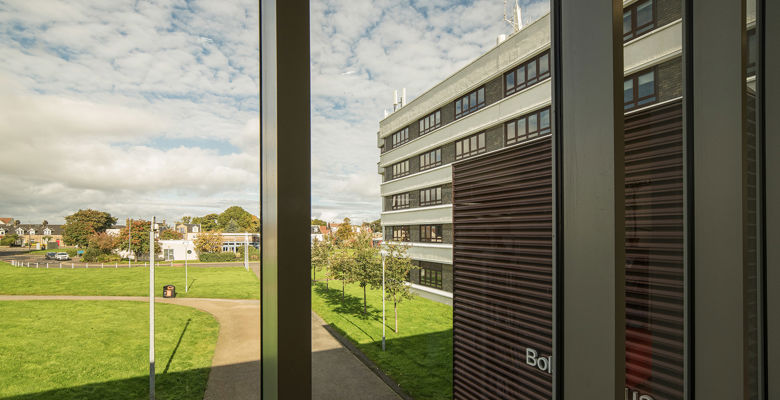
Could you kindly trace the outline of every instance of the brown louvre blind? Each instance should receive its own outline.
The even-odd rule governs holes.
[[[683,399],[684,361],[683,191],[682,108],[681,100],[633,113],[625,117],[625,143],[626,303],[626,385],[633,391],[651,395],[657,399]]]
[[[535,141],[453,164],[454,277],[453,366],[454,381],[453,394],[454,399],[551,399],[552,375],[526,363],[526,348],[533,349],[539,358],[551,355],[552,337],[552,184],[551,138],[547,137]]]

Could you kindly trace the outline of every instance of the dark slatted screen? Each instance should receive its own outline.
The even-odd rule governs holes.
[[[552,374],[526,363],[526,348],[534,349],[539,358],[550,356],[552,343],[552,187],[551,141],[549,137],[453,164],[454,271],[454,382],[453,395],[455,399],[551,399]],[[539,364],[546,367],[547,359]]]
[[[626,271],[626,384],[632,390],[651,395],[656,399],[683,399],[684,335],[683,222],[682,104],[678,101],[628,115],[625,119]]]

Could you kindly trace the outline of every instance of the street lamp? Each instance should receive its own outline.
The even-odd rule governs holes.
[[[385,351],[385,347],[386,337],[385,333],[386,327],[385,304],[385,262],[386,254],[384,251],[381,253],[382,257],[382,329],[382,351]]]

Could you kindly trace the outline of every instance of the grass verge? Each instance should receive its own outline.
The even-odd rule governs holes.
[[[58,399],[62,400],[103,399],[148,399],[148,304],[139,302],[105,301],[0,301],[0,370],[0,398],[17,400]],[[203,399],[218,332],[218,323],[211,315],[188,307],[157,303],[156,308],[156,390],[158,399],[183,400]]]
[[[399,333],[394,333],[393,305],[390,301],[386,303],[386,352],[381,351],[382,325],[382,311],[381,290],[367,290],[368,314],[363,314],[363,291],[358,285],[347,285],[345,298],[342,302],[341,282],[330,281],[328,290],[324,283],[317,283],[312,289],[312,309],[331,326],[353,342],[371,360],[415,399],[452,399],[452,307],[415,296],[414,300],[407,300],[399,304]]]
[[[149,296],[149,269],[144,267],[123,268],[94,268],[88,269],[30,268],[14,267],[7,263],[0,262],[0,294],[11,295],[79,295],[102,296]],[[162,296],[162,286],[169,284],[175,285],[178,297],[245,299],[259,299],[259,282],[253,271],[247,271],[242,267],[188,268],[189,291],[185,295],[185,271],[183,267],[159,267],[155,267],[155,283],[159,286],[157,295]]]

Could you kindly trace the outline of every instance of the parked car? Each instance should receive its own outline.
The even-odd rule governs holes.
[[[47,252],[45,255],[45,259],[48,260],[54,260],[55,258],[57,253],[53,252]]]
[[[60,252],[55,254],[55,260],[60,261],[65,261],[70,260],[68,253],[64,252]]]

